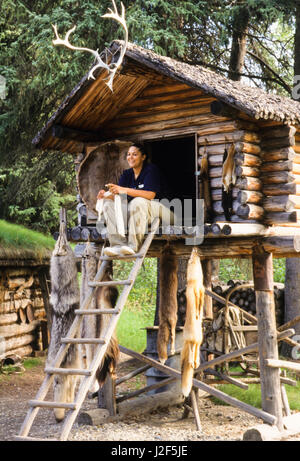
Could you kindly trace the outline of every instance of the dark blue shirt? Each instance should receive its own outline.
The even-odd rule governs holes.
[[[155,198],[159,200],[163,198],[167,198],[166,187],[166,183],[159,169],[156,165],[145,163],[138,177],[135,180],[134,172],[132,168],[125,170],[122,174],[119,180],[118,185],[129,188],[140,190],[151,191],[156,193]],[[133,197],[128,197],[129,202]]]

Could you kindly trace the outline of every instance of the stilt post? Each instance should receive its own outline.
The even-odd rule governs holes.
[[[272,369],[266,365],[265,360],[271,358],[278,359],[278,354],[277,337],[275,311],[273,288],[273,261],[271,253],[267,253],[260,247],[255,247],[253,254],[253,269],[254,285],[256,296],[258,331],[259,359],[260,366],[261,386],[262,409],[267,412],[277,417],[276,425],[280,432],[283,430],[283,421],[281,391],[280,378],[280,370],[277,368]]]

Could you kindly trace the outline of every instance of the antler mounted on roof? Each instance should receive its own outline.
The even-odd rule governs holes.
[[[116,63],[112,63],[108,64],[103,61],[97,49],[96,51],[85,47],[80,47],[74,46],[69,42],[69,38],[70,34],[74,32],[77,26],[75,26],[69,30],[66,34],[64,39],[61,39],[58,34],[57,27],[56,25],[52,25],[57,39],[53,40],[53,45],[61,45],[65,46],[70,49],[79,51],[83,51],[91,53],[97,59],[97,63],[90,71],[88,77],[89,78],[95,79],[94,75],[95,69],[102,68],[106,69],[109,75],[105,78],[107,86],[113,91],[112,86],[114,77],[117,71],[121,65],[125,54],[128,42],[128,29],[126,24],[125,15],[125,8],[123,3],[121,1],[121,16],[119,13],[114,0],[112,0],[114,11],[110,8],[108,9],[109,13],[101,16],[107,18],[111,18],[115,20],[120,23],[123,28],[125,32],[125,36],[124,45],[121,49],[120,55]]]

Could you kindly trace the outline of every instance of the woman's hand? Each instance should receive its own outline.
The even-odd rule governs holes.
[[[106,185],[109,189],[109,191],[115,195],[118,194],[126,194],[127,192],[127,188],[114,184],[110,184],[112,183]]]
[[[104,198],[104,196],[105,190],[101,189],[103,190],[99,190],[97,197],[98,200]]]

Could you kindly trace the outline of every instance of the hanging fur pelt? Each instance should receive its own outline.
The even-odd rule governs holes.
[[[80,295],[77,277],[77,269],[75,256],[67,240],[64,222],[60,226],[59,238],[56,243],[55,248],[52,254],[50,267],[51,289],[50,302],[52,306],[52,315],[53,313],[51,332],[47,360],[47,367],[55,366],[55,358],[61,345],[61,338],[67,336],[70,327],[75,317],[74,311],[79,308]],[[54,402],[73,402],[77,377],[72,375],[65,376],[61,375],[56,375],[54,379]],[[60,367],[80,368],[80,354],[77,347],[71,344]],[[56,420],[61,421],[64,417],[65,409],[55,409],[54,412]]]
[[[222,180],[222,205],[224,212],[226,220],[230,222],[233,209],[233,188],[235,184],[236,180],[234,159],[235,145],[231,143],[229,150],[225,149],[223,157]]]
[[[171,247],[166,247],[163,251],[160,257],[160,272],[159,317],[159,326],[157,338],[157,345],[158,357],[161,363],[165,363],[168,357],[167,348],[170,340],[170,355],[174,355],[175,351],[175,332],[177,321],[177,310],[178,306],[177,301],[177,296],[178,280],[177,276],[178,268],[178,258]]]
[[[201,262],[196,247],[194,247],[189,260],[187,268],[186,305],[186,318],[183,333],[183,346],[181,354],[181,385],[183,395],[187,397],[192,389],[192,382],[194,374],[194,370],[200,365],[200,346],[203,339],[202,324],[203,316],[204,296],[205,292],[203,284],[203,276]]]
[[[114,375],[119,355],[119,349],[117,340],[115,334],[113,334],[103,359],[102,363],[97,371],[95,380],[90,388],[90,392],[95,393],[104,383],[108,373]],[[88,289],[88,282],[93,281],[97,272],[97,268],[99,261],[97,250],[93,244],[88,243],[83,254],[82,263],[81,303],[82,304]],[[111,315],[107,314],[93,315],[84,316],[82,324],[81,337],[98,338],[103,337],[107,328],[108,324],[111,319]],[[118,291],[116,287],[100,287],[95,290],[95,295],[92,300],[92,304],[88,307],[91,309],[111,309],[115,306],[118,296]],[[86,344],[81,350],[85,358],[86,368],[89,369],[94,357],[97,345]],[[111,270],[109,267],[103,278],[103,281],[111,280],[110,272]]]

